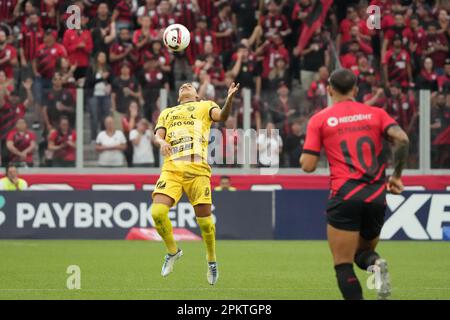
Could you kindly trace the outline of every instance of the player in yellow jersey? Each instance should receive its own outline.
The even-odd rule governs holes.
[[[213,122],[221,122],[226,121],[231,111],[233,99],[239,88],[239,84],[230,86],[227,99],[222,109],[215,103],[211,101],[200,101],[197,91],[189,82],[181,86],[179,90],[178,106],[166,109],[160,115],[155,130],[156,142],[160,147],[161,154],[165,157],[161,174],[152,196],[153,200],[151,212],[157,231],[164,241],[168,251],[163,265],[161,274],[166,278],[173,270],[174,263],[183,255],[182,250],[178,248],[173,236],[172,226],[168,217],[169,209],[177,203],[185,191],[194,209],[203,239],[206,245],[208,266],[207,279],[210,285],[215,285],[219,276],[215,251],[215,227],[211,213],[211,192],[210,181],[211,169],[207,161],[207,157],[210,128]]]

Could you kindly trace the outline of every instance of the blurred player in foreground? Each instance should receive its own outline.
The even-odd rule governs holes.
[[[353,262],[366,271],[371,265],[378,270],[381,280],[377,287],[379,299],[386,299],[390,294],[390,281],[386,262],[375,251],[383,224],[386,206],[386,190],[394,194],[400,194],[404,188],[400,177],[408,156],[409,141],[407,135],[399,126],[382,108],[372,107],[354,101],[357,91],[356,78],[350,70],[340,69],[332,73],[329,82],[328,92],[334,104],[315,115],[309,120],[304,148],[300,161],[302,169],[307,172],[314,172],[318,163],[321,149],[324,148],[330,165],[331,179],[331,193],[327,208],[327,237],[332,254],[339,288],[345,299],[363,299],[362,289],[353,269]],[[386,161],[383,156],[383,137],[392,144],[394,157],[394,171],[386,186],[385,179]]]
[[[166,109],[160,114],[155,130],[155,141],[159,144],[161,153],[165,157],[161,175],[153,193],[153,201],[151,212],[157,231],[164,241],[168,251],[163,265],[161,274],[166,278],[173,270],[174,263],[184,254],[174,241],[172,226],[168,216],[170,207],[174,206],[185,192],[194,208],[198,223],[206,246],[208,267],[207,278],[209,284],[214,285],[217,281],[219,276],[215,250],[215,227],[211,213],[211,187],[210,183],[211,169],[207,161],[207,156],[210,127],[213,122],[222,122],[226,121],[231,111],[234,96],[239,88],[239,84],[230,86],[227,99],[222,109],[215,103],[211,101],[200,101],[197,91],[189,82],[179,88],[178,106]]]

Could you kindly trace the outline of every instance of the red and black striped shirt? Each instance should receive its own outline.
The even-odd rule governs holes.
[[[115,8],[116,11],[117,9],[118,15],[117,19],[118,21],[127,22],[132,22],[132,9],[131,4],[127,3],[129,2],[125,0],[121,0],[123,1],[118,2]]]
[[[17,150],[21,152],[25,150],[29,147],[33,141],[36,141],[36,137],[34,133],[28,130],[24,132],[20,132],[16,129],[14,129],[7,135],[7,141],[12,141],[14,146]],[[11,162],[21,162],[21,158],[11,153],[9,158]],[[33,163],[33,152],[28,152],[26,158],[25,162],[29,163]]]
[[[171,14],[167,15],[158,14],[154,16],[152,20],[152,27],[156,29],[164,29],[169,26],[169,25],[174,24],[178,21],[177,20],[175,16]]]
[[[188,49],[187,53],[190,64],[193,65],[197,57],[204,54],[204,49],[205,43],[210,42],[214,45],[215,39],[214,35],[211,31],[205,30],[199,30],[197,31],[191,32],[191,43]]]
[[[175,8],[175,14],[179,23],[183,24],[185,26],[190,30],[193,30],[196,26],[196,14],[200,14],[199,13],[194,11],[195,9],[194,4],[193,6],[192,0],[178,0],[176,5]]]
[[[216,1],[208,0],[197,0],[202,14],[206,16],[207,17],[209,21],[211,21],[213,17],[217,15],[218,11],[218,10],[214,3]]]
[[[289,28],[288,22],[285,16],[281,15],[282,14],[278,14],[276,15],[268,15],[261,17],[260,22],[264,32],[264,35],[267,36],[287,31]]]
[[[57,29],[57,13],[58,15],[56,4],[51,3],[47,3],[47,2],[42,0],[40,3],[41,23],[43,28],[46,29]]]
[[[59,58],[68,56],[65,48],[61,45],[56,43],[52,46],[48,48],[45,44],[41,44],[38,48],[35,58],[37,71],[43,78],[47,79],[51,79],[55,72],[57,62]]]
[[[215,39],[215,52],[219,54],[223,53],[224,52],[232,50],[234,45],[233,37],[233,33],[229,36],[223,37],[218,38],[217,36]],[[223,20],[218,16],[213,19],[212,26],[212,28],[213,32],[218,33],[222,33],[229,29],[232,29],[232,23],[230,19]]]
[[[20,47],[24,52],[25,60],[30,61],[34,59],[36,55],[38,47],[42,44],[44,35],[43,29],[39,27],[37,28],[33,28],[26,26],[22,27]]]
[[[15,7],[17,3],[17,0],[0,0],[0,21],[3,22],[13,20],[14,16],[13,14],[14,12]]]
[[[8,134],[15,126],[15,124],[17,117],[16,109],[14,108],[12,104],[7,101],[5,101],[3,105],[0,105],[0,140],[4,140],[7,138]]]

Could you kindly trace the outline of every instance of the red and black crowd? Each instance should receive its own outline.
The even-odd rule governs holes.
[[[228,86],[234,81],[251,90],[251,126],[255,129],[279,129],[281,139],[263,139],[272,151],[278,153],[281,167],[298,167],[307,122],[310,116],[328,105],[326,88],[330,70],[340,66],[353,70],[359,80],[358,101],[386,109],[410,136],[412,148],[408,168],[418,168],[419,114],[418,90],[431,90],[431,156],[433,168],[450,168],[450,57],[449,52],[450,30],[450,2],[442,0],[374,0],[370,1],[334,0],[103,0],[0,0],[0,137],[3,165],[10,162],[23,166],[41,166],[70,167],[75,165],[77,132],[75,124],[77,100],[82,92],[89,138],[95,145],[103,166],[158,166],[159,155],[153,144],[152,128],[162,107],[161,89],[168,90],[168,105],[176,105],[177,86],[188,81],[195,83],[201,97],[223,103]],[[183,23],[191,32],[191,44],[185,52],[171,53],[164,46],[161,39],[162,31],[172,23]],[[224,131],[224,152],[236,152],[228,146],[240,143],[233,131],[243,127],[244,102],[241,90],[228,121],[218,128]],[[303,32],[312,25],[317,14],[318,2],[327,10],[325,18],[303,44],[300,39]],[[368,5],[377,5],[381,12],[379,29],[370,29]],[[73,11],[67,10],[72,4],[80,7],[79,29],[68,29],[68,21],[73,22]],[[123,161],[119,161],[116,154],[124,154]]]

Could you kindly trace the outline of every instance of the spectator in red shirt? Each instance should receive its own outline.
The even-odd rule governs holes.
[[[32,63],[33,72],[35,77],[34,80],[33,94],[39,108],[43,102],[43,96],[49,91],[52,86],[52,79],[56,70],[57,63],[60,58],[68,56],[66,50],[62,45],[56,43],[56,32],[49,30],[45,32],[43,44],[38,47],[35,57]]]
[[[176,23],[176,18],[173,12],[171,3],[167,0],[161,0],[159,5],[158,8],[158,14],[153,17],[153,21],[152,25],[156,28],[162,32],[166,27],[172,24]]]
[[[341,22],[339,28],[339,33],[336,40],[337,47],[338,49],[340,48],[342,44],[346,43],[352,40],[351,31],[352,26],[357,26],[359,25],[361,20],[358,15],[358,13],[355,8],[356,7],[350,6],[348,6],[346,10],[346,16]]]
[[[28,78],[22,82],[22,86],[25,91],[26,96],[23,100],[18,89],[13,90],[9,95],[8,100],[11,104],[11,106],[15,109],[16,115],[16,119],[24,118],[27,109],[29,110],[33,106],[34,98],[33,100],[32,88],[33,82],[31,78]],[[36,108],[35,109],[36,112]]]
[[[209,22],[211,21],[213,17],[217,15],[218,6],[223,2],[225,2],[228,0],[197,0],[200,10],[202,15],[206,16]],[[246,0],[242,1],[238,1],[241,2],[246,2]]]
[[[74,76],[76,80],[84,79],[90,62],[90,55],[93,49],[93,42],[91,32],[86,28],[88,21],[88,16],[83,16],[81,20],[81,24],[82,28],[80,30],[72,29],[68,29],[64,34],[63,40],[63,44],[67,51],[70,63],[70,64],[78,66],[77,67],[74,73]]]
[[[48,149],[52,154],[51,167],[75,167],[76,151],[76,131],[70,127],[70,123],[68,118],[64,116],[60,118],[58,128],[51,132],[48,138]]]
[[[207,77],[202,77],[210,81],[211,84],[216,87],[225,87],[225,73],[219,55],[215,54],[213,45],[210,41],[204,44],[204,50],[203,54],[198,56],[195,62],[193,67],[195,75],[200,78],[203,71],[209,76]]]
[[[16,22],[20,22],[23,26],[25,26],[29,24],[29,17],[33,12],[37,12],[37,8],[35,8],[32,0],[28,0],[24,2],[18,1],[19,7],[16,7],[17,12],[16,10],[15,14],[17,18]]]
[[[393,82],[390,87],[390,94],[387,100],[387,106],[386,110],[409,135],[416,132],[413,131],[416,127],[416,122],[418,114],[415,100],[411,94],[406,94],[402,92],[401,85],[397,82]]]
[[[17,65],[17,52],[15,48],[11,45],[7,43],[7,36],[6,31],[0,30],[0,70],[5,72],[6,77],[12,80],[14,76],[13,73],[13,67]]]
[[[196,16],[199,16],[201,11],[197,0],[177,0],[175,6],[175,15],[177,18],[177,22],[184,25],[189,30],[194,30],[196,23]]]
[[[112,19],[116,25],[116,32],[124,28],[129,29],[133,29],[133,17],[138,9],[133,6],[133,0],[121,0],[117,2],[114,8]]]
[[[147,16],[140,17],[141,28],[135,31],[133,37],[133,44],[137,49],[139,53],[139,60],[141,65],[144,61],[144,51],[148,50],[151,46],[151,42],[158,39],[160,35],[158,31],[152,27],[151,17]]]
[[[0,21],[7,23],[12,25],[15,19],[16,18],[14,13],[17,12],[16,6],[20,6],[21,2],[22,1],[14,0],[3,0],[5,1],[0,1]]]
[[[283,58],[287,62],[287,66],[289,66],[289,60],[290,56],[289,52],[283,43],[283,39],[280,34],[273,34],[261,47],[256,50],[256,55],[261,55],[263,59],[263,67],[262,74],[263,88],[268,88],[268,78],[271,71],[275,66],[275,61],[279,58]]]
[[[413,40],[413,34],[410,28],[406,27],[404,14],[398,13],[395,16],[395,20],[394,25],[389,28],[385,33],[382,48],[382,57],[387,51],[387,50],[391,49],[393,45],[394,37],[397,35],[401,37],[402,44],[406,49],[409,45],[409,41]]]
[[[7,139],[7,147],[10,154],[9,158],[9,162],[14,164],[16,166],[24,166],[33,167],[33,153],[36,147],[36,139],[35,134],[31,131],[27,129],[27,125],[25,120],[22,118],[16,121],[16,128],[9,133]]]
[[[426,90],[437,91],[438,89],[438,76],[435,71],[434,69],[434,65],[433,60],[429,57],[427,57],[424,61],[423,63],[423,67],[420,71],[419,75],[417,76],[415,84],[415,88],[419,90]]]
[[[6,140],[9,132],[14,128],[16,121],[16,111],[14,107],[8,100],[8,94],[5,89],[0,89],[0,120],[1,118],[0,125],[0,142],[1,162],[4,164],[8,162],[8,154],[6,144]]]
[[[448,56],[449,49],[447,39],[444,34],[437,34],[437,23],[430,23],[427,28],[426,36],[423,38],[421,46],[422,55],[425,57],[430,57],[433,61],[435,65],[438,74],[443,74],[443,69],[445,61]]]
[[[342,44],[341,48],[341,52],[344,53],[349,50],[347,48],[352,42],[357,41],[359,45],[360,51],[367,55],[371,55],[373,52],[373,50],[370,43],[371,39],[367,40],[363,38],[360,31],[358,26],[356,25],[351,27],[350,32],[351,37],[349,41]]]
[[[364,54],[361,51],[359,41],[356,40],[356,39],[349,42],[349,48],[348,46],[349,51],[345,54],[340,56],[340,61],[343,68],[350,69],[356,73],[357,73],[358,65],[358,57]]]
[[[416,52],[420,54],[420,44],[422,43],[422,39],[426,36],[426,33],[424,29],[420,24],[420,20],[419,20],[418,16],[414,15],[410,17],[410,27],[412,35],[412,36],[409,40],[409,48],[411,53],[416,53]]]
[[[190,64],[194,65],[197,56],[202,56],[205,52],[205,44],[208,42],[212,44],[215,42],[214,34],[208,29],[207,16],[201,16],[197,21],[195,30],[191,32],[191,42],[187,50],[187,54]]]
[[[119,38],[111,47],[109,53],[109,60],[111,64],[114,76],[119,76],[120,72],[121,65],[125,62],[127,62],[132,70],[134,70],[134,66],[138,61],[139,56],[137,51],[132,42],[132,41],[129,29],[125,28],[121,28],[119,34]]]
[[[40,25],[40,20],[37,12],[33,11],[29,17],[29,24],[22,26],[20,42],[19,50],[20,62],[22,67],[27,74],[31,75],[31,63],[36,56],[38,47],[43,43],[44,34],[44,30]]]
[[[58,24],[58,18],[57,16],[58,12],[57,10],[58,0],[43,0],[39,1],[40,5],[38,9],[40,10],[42,19],[42,25],[45,30],[48,29],[57,29],[58,27],[57,22]]]
[[[267,39],[276,34],[280,34],[284,39],[293,32],[290,27],[286,17],[280,13],[281,9],[280,5],[274,0],[270,0],[267,5],[267,14],[261,17],[258,26],[254,30],[253,34],[250,38],[250,44],[252,45],[255,43],[260,43],[263,37]]]
[[[450,25],[450,21],[449,16],[447,10],[443,9],[440,9],[438,15],[438,21],[439,27],[437,32],[440,34],[444,34],[446,32]]]
[[[52,88],[45,96],[46,98],[44,103],[43,112],[44,119],[46,127],[46,133],[49,133],[54,128],[58,126],[60,117],[64,116],[68,117],[73,127],[75,123],[75,100],[71,92],[67,89],[63,89],[63,82],[61,74],[55,73],[52,80]]]
[[[157,107],[157,101],[160,95],[160,90],[165,89],[169,92],[169,86],[168,79],[166,75],[163,71],[160,66],[161,64],[157,56],[152,56],[144,63],[144,69],[142,73],[139,78],[139,80],[142,90],[144,101],[144,114],[145,118],[151,121],[153,113]]]
[[[328,106],[328,97],[327,88],[328,84],[329,72],[327,67],[324,66],[319,69],[319,79],[312,82],[307,94],[308,99],[311,103],[312,107],[311,111],[315,113],[315,112],[320,110]]]
[[[386,101],[387,103],[385,89],[381,87],[376,83],[374,83],[371,87],[371,92],[364,95],[362,101],[363,103],[371,106],[375,106],[380,107],[385,109],[386,107]]]
[[[232,51],[234,47],[234,31],[233,24],[231,18],[231,14],[230,5],[227,3],[222,3],[219,7],[219,11],[218,16],[213,19],[212,24],[212,30],[215,36],[215,41],[214,48],[216,51],[216,53],[222,56],[223,65],[226,66],[229,64],[231,57]]]
[[[109,9],[107,3],[101,3],[98,5],[96,17],[90,20],[88,27],[92,34],[93,44],[93,55],[96,55],[99,51],[108,52],[109,48],[116,38],[116,29],[115,22],[112,21],[109,14]]]
[[[292,11],[291,19],[295,35],[295,38],[298,38],[302,30],[305,20],[311,13],[313,8],[312,1],[310,0],[300,0],[295,2],[295,4]]]
[[[158,14],[157,5],[159,1],[157,0],[145,0],[144,4],[138,8],[137,12],[138,22],[141,23],[141,18],[144,16],[149,16],[151,19]]]
[[[382,64],[385,79],[389,85],[390,82],[396,82],[400,83],[402,87],[407,88],[412,81],[412,70],[410,56],[408,52],[402,47],[402,37],[398,34],[394,36],[393,47],[387,51],[383,59]]]

